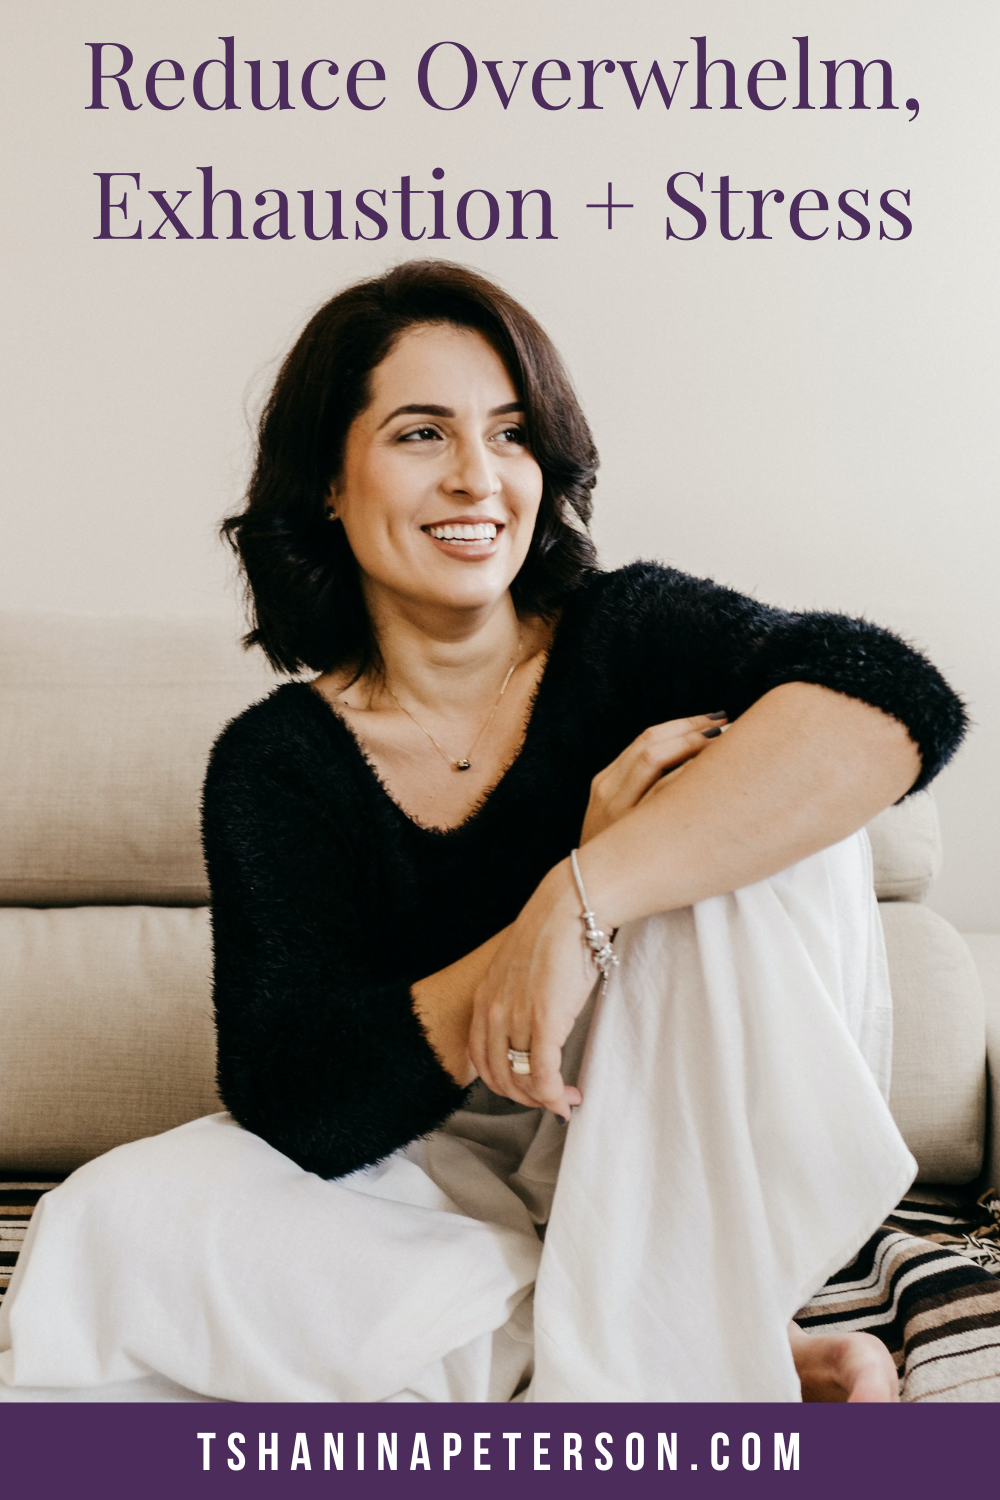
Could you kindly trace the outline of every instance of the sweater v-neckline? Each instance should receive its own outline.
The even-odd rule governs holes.
[[[391,790],[351,725],[312,680],[298,685],[305,689],[310,697],[321,702],[330,717],[339,725],[356,760],[377,791],[398,817],[416,833],[440,840],[453,838],[479,825],[488,809],[493,805],[523,759],[537,719],[538,707],[544,686],[552,675],[552,661],[566,615],[566,608],[555,626],[538,680],[528,700],[524,732],[515,754],[494,782],[483,793],[463,819],[456,824],[445,827],[425,823],[405,809]]]

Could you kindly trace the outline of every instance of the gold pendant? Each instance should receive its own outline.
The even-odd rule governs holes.
[[[455,769],[458,771],[463,771],[471,768],[471,762],[467,759],[462,759],[455,762]]]

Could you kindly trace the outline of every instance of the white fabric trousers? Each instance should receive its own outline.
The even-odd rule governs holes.
[[[583,1103],[566,1129],[538,1111],[505,1110],[489,1097],[378,1166],[331,1183],[306,1172],[222,1113],[119,1148],[81,1168],[39,1203],[0,1318],[0,1385],[63,1391],[164,1377],[189,1391],[228,1400],[331,1401],[416,1400],[527,1400],[794,1401],[800,1399],[785,1328],[792,1315],[863,1243],[909,1186],[916,1168],[886,1108],[892,1014],[867,839],[862,833],[754,886],[624,927],[616,940],[621,966],[567,1047],[567,1072],[581,1049]]]

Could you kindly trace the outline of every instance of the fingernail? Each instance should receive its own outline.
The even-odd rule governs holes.
[[[716,726],[701,732],[703,733],[703,737],[710,739],[720,736],[722,733],[721,727]]]
[[[558,1124],[564,1127],[568,1126],[569,1122],[569,1119],[557,1114],[555,1118]]]
[[[706,715],[707,718],[714,720],[723,720],[727,718],[727,714],[724,710]]]

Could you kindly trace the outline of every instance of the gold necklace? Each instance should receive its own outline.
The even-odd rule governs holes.
[[[495,717],[512,675],[520,660],[523,638],[523,632],[519,634],[516,654],[505,676],[497,698],[487,718],[481,727],[467,753],[464,757],[456,758],[450,755],[429,731],[400,700],[390,684],[386,682],[386,687],[398,706],[417,726],[428,738],[445,761],[456,771],[465,771],[471,768],[471,755]]]

